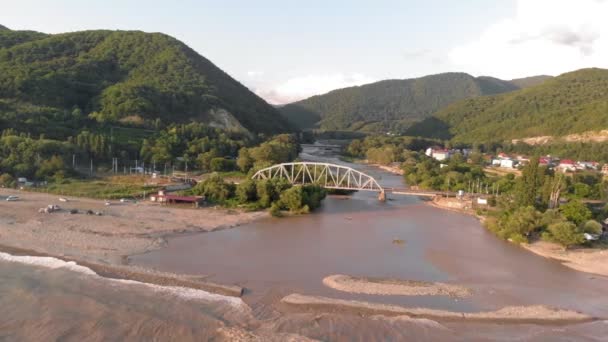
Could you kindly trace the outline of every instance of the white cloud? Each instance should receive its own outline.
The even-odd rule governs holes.
[[[588,67],[608,67],[608,4],[607,0],[518,0],[516,16],[496,23],[483,32],[478,39],[453,49],[449,54],[450,61],[458,68],[479,75],[490,75],[505,78],[511,78],[541,74],[557,75],[565,72]]]
[[[252,70],[254,71],[248,71],[247,74],[248,77],[253,79],[258,78],[264,75],[264,72],[262,71]]]
[[[255,92],[269,102],[275,104],[285,104],[306,98],[315,95],[327,93],[332,90],[374,82],[375,80],[362,74],[355,73],[348,75],[342,74],[312,75],[302,76],[289,79],[287,81],[270,86],[257,88]]]

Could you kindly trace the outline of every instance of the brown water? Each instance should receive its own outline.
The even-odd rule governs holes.
[[[375,193],[360,192],[348,197],[328,197],[320,211],[310,215],[287,218],[271,218],[235,228],[221,231],[170,238],[167,248],[131,258],[133,263],[169,271],[210,276],[210,280],[225,283],[238,284],[248,289],[245,301],[255,304],[275,290],[284,289],[307,294],[464,311],[495,309],[508,305],[544,304],[578,310],[601,317],[608,317],[608,279],[571,270],[558,262],[538,256],[498,239],[483,228],[475,218],[462,214],[434,208],[413,197],[393,195],[390,201],[384,203],[377,201]],[[475,291],[472,298],[463,300],[446,297],[368,296],[346,294],[323,286],[321,279],[332,274],[396,278],[414,280],[452,282],[470,287]],[[402,178],[370,167],[356,165],[357,169],[376,177],[383,186],[403,186]],[[393,239],[406,240],[404,245],[393,244]]]
[[[608,317],[608,279],[578,272],[499,240],[482,228],[475,218],[434,208],[413,197],[395,197],[386,203],[377,202],[374,193],[358,193],[349,198],[329,197],[319,212],[301,217],[265,220],[239,227],[211,233],[184,235],[170,238],[167,248],[132,258],[132,262],[174,272],[208,275],[212,281],[241,284],[248,289],[244,299],[253,309],[244,306],[236,308],[223,302],[182,298],[152,290],[146,286],[121,284],[64,270],[54,270],[0,261],[0,340],[210,340],[233,340],[218,328],[256,334],[264,340],[286,340],[290,333],[323,340],[358,341],[442,340],[605,341],[608,334],[608,323],[604,320],[582,324],[561,326],[478,324],[458,322],[442,324],[427,320],[376,317],[364,318],[353,315],[327,314],[322,315],[283,313],[275,305],[282,296],[294,292],[454,310],[472,311],[498,308],[507,305],[544,304],[578,310],[603,318]],[[350,295],[326,288],[320,283],[323,277],[336,273],[433,281],[447,281],[465,285],[473,289],[474,295],[469,299],[457,301],[446,297],[385,297]],[[361,169],[375,176],[386,186],[400,186],[401,177],[358,165]],[[392,239],[405,239],[404,245],[394,245]],[[321,157],[303,154],[308,159]]]

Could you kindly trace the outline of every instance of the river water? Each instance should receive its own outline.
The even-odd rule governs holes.
[[[557,262],[540,257],[498,239],[484,229],[474,217],[435,208],[414,197],[393,195],[386,203],[379,202],[374,193],[359,192],[351,196],[329,196],[321,209],[310,215],[278,219],[271,218],[234,228],[210,233],[182,235],[169,238],[167,248],[130,258],[132,263],[166,271],[202,275],[215,282],[242,285],[247,291],[243,299],[253,310],[240,311],[222,302],[174,300],[168,295],[159,296],[145,288],[113,284],[64,271],[50,270],[0,262],[0,295],[1,331],[11,331],[14,335],[0,333],[0,339],[33,335],[20,331],[38,332],[40,336],[81,337],[84,332],[96,332],[98,337],[134,337],[129,328],[137,326],[136,332],[161,339],[201,339],[218,338],[217,328],[227,325],[282,340],[286,336],[277,334],[293,333],[326,340],[400,340],[408,338],[427,340],[606,340],[608,325],[605,320],[582,324],[562,326],[513,325],[458,323],[439,324],[428,320],[374,319],[334,314],[317,316],[281,312],[276,305],[282,296],[295,292],[305,294],[470,312],[495,309],[510,305],[542,304],[580,311],[601,318],[608,317],[608,279],[571,270]],[[474,293],[472,298],[383,296],[350,295],[324,287],[321,280],[330,274],[398,278],[412,280],[451,282],[469,287]],[[302,159],[346,164],[374,176],[384,186],[403,187],[402,178],[371,167],[342,162],[313,148],[304,151]],[[393,244],[394,239],[404,240],[405,244]],[[56,335],[43,335],[47,328]]]

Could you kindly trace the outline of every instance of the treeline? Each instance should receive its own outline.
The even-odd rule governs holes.
[[[571,192],[566,181],[567,177],[560,173],[554,173],[544,167],[539,166],[538,158],[533,158],[529,164],[522,170],[522,177],[518,178],[514,190],[500,198],[498,211],[486,221],[486,226],[500,237],[518,242],[527,242],[531,239],[538,238],[559,243],[566,248],[586,242],[584,234],[602,234],[602,225],[597,221],[606,217],[605,210],[594,213],[583,202],[576,198],[572,198],[564,205],[561,200],[562,193]],[[602,183],[602,193],[606,193],[607,188],[605,183]]]
[[[354,140],[346,147],[345,152],[347,156],[355,158],[364,158],[372,163],[383,164],[387,165],[394,162],[404,162],[409,156],[409,151],[419,151],[438,144],[439,140],[402,136],[396,137],[373,135],[375,136],[369,136],[361,140]]]
[[[78,151],[77,147],[70,143],[44,139],[34,139],[24,135],[14,135],[9,132],[3,132],[0,138],[0,173],[2,177],[0,181],[0,185],[10,187],[15,186],[17,177],[37,178],[43,180],[61,180],[66,177],[74,175],[74,171],[67,167],[65,161],[74,153]]]
[[[186,169],[207,172],[240,170],[246,173],[251,169],[294,160],[300,152],[300,144],[296,134],[282,134],[260,143],[261,138],[238,132],[226,131],[199,123],[189,124],[175,124],[157,132],[152,132],[137,143],[122,141],[107,133],[97,133],[84,130],[74,137],[69,137],[63,141],[47,139],[43,135],[35,137],[10,129],[2,130],[0,152],[0,172],[13,178],[24,177],[42,180],[61,179],[67,176],[73,177],[77,176],[72,164],[74,160],[85,160],[88,171],[90,161],[94,161],[95,168],[104,167],[109,169],[113,158],[117,158],[122,165],[133,165],[133,160],[139,160],[139,165],[145,164],[161,170],[167,166],[180,170]]]
[[[608,184],[598,173],[577,173],[570,177],[539,165],[539,159],[534,157],[522,171],[522,176],[517,178],[512,174],[501,176],[488,176],[483,170],[481,157],[473,155],[466,160],[457,154],[447,161],[441,163],[421,153],[406,150],[407,159],[402,165],[406,182],[410,185],[426,189],[449,191],[463,191],[486,194],[489,205],[495,209],[486,212],[487,217],[486,226],[500,237],[517,242],[526,242],[539,238],[557,242],[566,247],[585,243],[584,233],[601,234],[602,226],[598,221],[603,220],[608,214],[605,208],[594,212],[581,201],[585,199],[599,199],[606,200],[608,196]]]
[[[321,201],[326,197],[326,191],[321,187],[317,185],[311,185],[293,186],[284,179],[254,180],[248,179],[236,185],[225,181],[218,173],[213,175],[197,185],[187,193],[198,195],[205,196],[206,200],[213,203],[229,206],[245,206],[253,210],[270,208],[272,216],[280,216],[282,211],[288,210],[290,213],[299,214],[307,213],[317,208],[321,205]]]
[[[301,151],[301,147],[296,135],[290,134],[283,134],[277,136],[270,140],[252,148],[241,148],[238,153],[237,165],[242,172],[248,172],[252,169],[259,169],[270,166],[274,164],[282,163],[292,161],[296,159]]]
[[[557,156],[563,159],[570,159],[582,161],[595,161],[603,163],[608,163],[608,142],[562,142],[558,141],[537,145],[532,145],[521,142],[514,144],[497,144],[495,149],[508,153],[527,155],[548,155]]]

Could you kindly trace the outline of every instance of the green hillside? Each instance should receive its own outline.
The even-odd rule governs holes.
[[[170,123],[196,121],[222,127],[240,129],[244,127],[254,133],[275,133],[289,130],[288,122],[275,109],[209,61],[178,40],[160,33],[147,33],[136,31],[88,31],[51,35],[28,31],[0,30],[0,129],[12,128],[33,133],[49,124],[68,131],[75,127],[110,124],[152,128],[162,127]],[[55,133],[47,129],[48,134]]]
[[[0,31],[3,30],[10,30],[8,28],[0,24]]]
[[[530,87],[538,85],[554,77],[546,75],[545,75],[540,75],[536,76],[533,76],[524,78],[514,79],[508,81],[515,85],[519,88],[521,89]]]
[[[486,142],[547,135],[559,136],[574,133],[604,129],[608,129],[608,70],[600,69],[583,69],[578,71],[567,73],[544,82],[536,86],[509,93],[464,100],[451,105],[440,111],[433,117],[411,128],[410,134],[452,139],[456,142]]]
[[[316,96],[282,107],[281,112],[298,127],[302,129],[316,127],[326,130],[387,131],[402,131],[413,124],[428,117],[441,108],[457,100],[485,95],[502,93],[519,89],[513,83],[489,77],[475,77],[462,73],[446,73],[414,79],[398,80],[387,80],[361,86],[336,90],[323,95]]]

